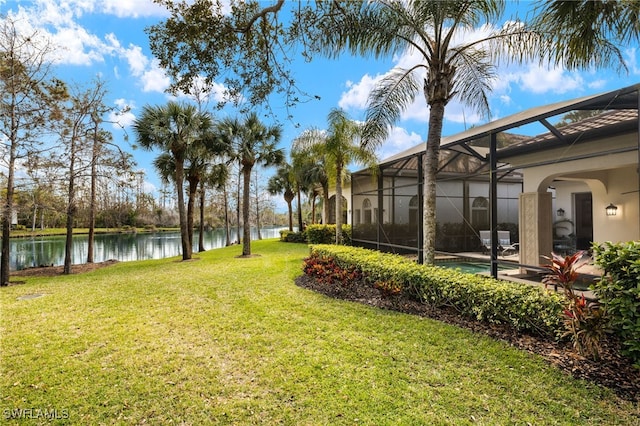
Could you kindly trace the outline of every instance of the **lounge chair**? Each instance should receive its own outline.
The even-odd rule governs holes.
[[[498,249],[501,253],[502,256],[506,255],[509,251],[517,252],[519,247],[519,243],[511,243],[510,238],[510,231],[497,231],[498,235]],[[480,235],[481,243],[483,247],[483,252],[486,253],[491,251],[491,233],[488,229],[484,231],[479,231]]]
[[[499,248],[502,252],[503,257],[510,251],[517,252],[519,248],[519,243],[511,243],[510,238],[510,231],[498,231],[498,238]]]

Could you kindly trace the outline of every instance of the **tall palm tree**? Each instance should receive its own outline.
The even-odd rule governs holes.
[[[292,206],[292,202],[295,196],[294,189],[293,174],[292,167],[289,163],[283,162],[277,169],[275,174],[269,179],[267,189],[270,194],[274,195],[279,194],[283,194],[284,199],[287,204],[288,210],[289,231],[293,231]]]
[[[362,126],[356,122],[349,119],[348,115],[342,109],[332,109],[328,115],[328,131],[313,129],[307,130],[294,140],[293,151],[298,152],[310,151],[323,152],[334,173],[336,195],[336,243],[340,244],[342,240],[342,189],[348,164],[354,162],[373,167],[377,160],[370,145],[360,145]]]
[[[470,40],[460,37],[464,32],[498,20],[504,11],[504,0],[460,0],[440,1],[392,0],[371,2],[366,1],[341,3],[334,6],[337,13],[329,14],[322,26],[325,36],[318,40],[329,55],[338,55],[343,48],[348,48],[352,53],[378,56],[401,55],[410,50],[419,53],[420,59],[408,68],[396,68],[383,78],[369,96],[365,127],[363,131],[363,144],[377,146],[387,139],[390,129],[419,94],[423,95],[429,107],[429,115],[424,170],[423,262],[433,264],[435,252],[436,220],[436,180],[445,107],[454,97],[489,116],[488,95],[491,81],[495,76],[494,59],[511,48],[523,49],[514,59],[523,59],[527,54],[534,55],[530,48],[538,38],[521,25],[508,25],[492,32],[481,40]]]
[[[213,125],[212,119],[209,114],[198,111],[195,106],[173,102],[169,102],[166,106],[145,106],[140,117],[135,122],[133,127],[137,140],[141,147],[148,150],[159,149],[169,155],[174,164],[174,170],[172,176],[176,189],[179,215],[183,260],[189,260],[192,256],[192,248],[184,200],[185,163],[188,155],[190,146],[202,140]]]
[[[298,201],[298,220],[300,228],[304,226],[302,217],[301,198],[301,192],[304,192],[308,197],[311,204],[312,215],[311,222],[315,224],[315,199],[317,195],[319,186],[321,186],[326,197],[328,206],[329,173],[324,163],[325,159],[322,145],[318,145],[307,151],[296,151],[292,152],[292,165]],[[328,218],[328,207],[326,213]]]
[[[186,211],[189,246],[193,248],[194,244],[193,238],[195,218],[195,203],[199,189],[201,193],[201,213],[204,202],[202,200],[205,194],[204,183],[212,180],[212,173],[216,179],[226,179],[226,174],[222,176],[222,172],[215,166],[211,166],[210,162],[229,152],[227,147],[207,131],[203,138],[195,141],[190,145],[185,155],[185,162],[184,166],[185,180],[188,184],[187,193],[187,206]],[[175,160],[170,153],[165,152],[158,155],[153,163],[164,184],[174,181],[176,166]],[[201,221],[200,238],[198,251],[204,251],[203,244],[202,219]]]
[[[277,165],[284,161],[284,151],[277,147],[282,131],[281,126],[266,126],[259,119],[257,113],[249,113],[241,120],[234,118],[224,119],[218,126],[220,135],[232,145],[234,149],[233,155],[240,165],[243,181],[243,203],[242,207],[243,225],[243,247],[242,256],[251,256],[250,222],[249,218],[250,208],[250,194],[251,172],[256,164],[265,167]]]
[[[327,221],[329,217],[329,190],[332,165],[327,163],[327,159],[322,151],[323,149],[322,145],[317,145],[310,151],[292,152],[293,162],[294,168],[302,170],[302,177],[303,185],[311,190],[314,198],[317,194],[317,188],[320,187],[322,195],[323,216]],[[312,209],[316,206],[314,201]],[[315,222],[315,212],[313,216]]]

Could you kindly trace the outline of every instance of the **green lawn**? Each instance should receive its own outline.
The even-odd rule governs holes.
[[[638,408],[589,383],[577,381],[546,365],[541,359],[485,337],[435,321],[332,299],[298,287],[292,282],[301,272],[302,259],[308,252],[308,247],[271,240],[252,243],[254,258],[236,258],[242,248],[238,246],[197,254],[198,260],[179,263],[176,259],[123,263],[88,274],[35,279],[0,290],[0,314],[1,352],[0,423],[12,416],[58,415],[58,423],[89,424],[203,424],[366,425],[477,424],[637,424],[640,420]],[[45,296],[20,301],[21,296],[40,293]]]

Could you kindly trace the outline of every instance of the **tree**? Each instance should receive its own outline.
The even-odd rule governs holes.
[[[349,119],[346,113],[340,109],[333,109],[328,116],[328,131],[322,131],[315,129],[307,130],[294,140],[293,147],[293,152],[322,152],[334,172],[336,195],[336,241],[339,245],[342,240],[342,188],[348,165],[354,161],[374,168],[377,160],[369,144],[360,145],[360,140],[362,129],[361,125]]]
[[[336,13],[326,15],[326,19],[319,27],[325,36],[316,38],[326,53],[336,56],[345,48],[356,54],[381,56],[400,55],[410,50],[419,53],[421,59],[409,68],[396,68],[380,81],[369,97],[363,136],[363,145],[379,146],[387,139],[390,129],[419,94],[423,95],[429,107],[428,131],[424,164],[423,253],[425,263],[433,263],[435,253],[436,221],[436,182],[445,106],[455,98],[489,116],[488,94],[491,82],[495,75],[495,59],[501,54],[509,53],[506,59],[515,60],[536,56],[534,46],[540,46],[540,38],[521,24],[512,22],[478,40],[469,40],[458,36],[479,26],[496,22],[504,11],[504,2],[500,0],[421,1],[390,0],[383,2],[367,2],[332,3]],[[455,42],[462,38],[461,44]]]
[[[230,101],[236,104],[243,102],[253,105],[265,105],[272,93],[276,92],[284,94],[287,106],[311,97],[296,87],[295,80],[286,66],[296,57],[296,48],[300,43],[305,46],[307,39],[303,35],[309,23],[314,22],[313,6],[303,7],[299,3],[275,0],[268,4],[263,1],[253,0],[233,2],[230,10],[224,10],[222,2],[215,0],[198,0],[187,2],[179,0],[155,0],[167,8],[171,16],[162,22],[147,28],[151,50],[162,66],[170,74],[174,81],[173,89],[189,93],[196,82],[204,79],[205,86],[224,84],[224,100],[220,101],[219,107]],[[278,15],[285,12],[285,5],[292,5],[290,15],[281,20]],[[304,15],[306,22],[300,22]]]
[[[532,22],[535,29],[548,36],[549,42],[542,45],[540,50],[541,56],[555,64],[560,64],[570,68],[587,68],[609,66],[626,68],[620,48],[628,46],[631,42],[640,40],[640,3],[636,0],[611,1],[603,0],[578,0],[572,1],[544,0],[537,4]]]
[[[73,230],[77,212],[77,202],[76,195],[78,179],[85,175],[87,168],[91,167],[91,171],[95,174],[94,167],[97,163],[100,140],[98,140],[98,131],[96,122],[101,111],[106,111],[103,101],[106,93],[103,83],[94,82],[90,88],[86,89],[74,86],[70,92],[62,81],[57,82],[58,89],[55,97],[50,104],[49,113],[49,120],[55,128],[64,149],[60,161],[66,170],[67,196],[65,256],[64,260],[63,273],[71,274]]]
[[[135,122],[133,128],[140,146],[148,150],[156,148],[168,153],[174,162],[175,168],[172,176],[176,188],[182,245],[182,260],[189,260],[192,256],[192,245],[190,245],[190,235],[187,223],[187,215],[184,200],[185,161],[187,158],[189,147],[193,144],[202,139],[204,134],[212,127],[212,120],[209,114],[199,112],[195,106],[171,102],[164,106],[145,106],[141,115]]]
[[[130,155],[123,152],[118,146],[111,143],[111,133],[101,128],[103,121],[103,115],[112,109],[104,105],[104,97],[106,94],[105,84],[102,80],[98,79],[92,83],[94,86],[93,91],[96,96],[95,102],[90,105],[89,113],[91,118],[88,127],[91,149],[90,172],[90,199],[89,203],[87,263],[93,263],[94,259],[94,250],[95,228],[97,185],[99,169],[101,164],[108,167],[110,166],[122,172],[131,170],[134,164]],[[116,148],[117,153],[112,150],[107,148],[109,145]]]
[[[13,213],[13,202],[15,187],[15,171],[17,162],[35,150],[39,150],[42,143],[39,136],[46,128],[44,114],[46,110],[43,106],[48,97],[48,91],[56,88],[47,82],[50,66],[47,56],[52,50],[50,44],[41,38],[39,33],[21,34],[16,27],[16,23],[11,17],[3,17],[0,26],[0,133],[2,137],[2,160],[7,170],[7,177],[2,214],[2,244],[0,266],[0,286],[6,286],[9,282],[10,232]]]
[[[292,154],[294,168],[300,171],[303,185],[311,189],[315,198],[317,186],[321,188],[322,192],[323,217],[328,221],[329,215],[329,192],[330,178],[332,165],[327,163],[327,159],[324,154],[322,145],[317,145],[311,148],[300,151],[295,151],[295,144]],[[311,221],[315,222],[315,212]],[[315,208],[315,201],[312,207]]]
[[[271,195],[282,194],[287,205],[288,209],[288,221],[289,231],[293,231],[292,202],[295,196],[294,189],[294,183],[292,177],[292,166],[288,163],[284,162],[276,169],[276,173],[269,180],[267,190]]]
[[[202,181],[201,180],[200,199],[200,214],[199,237],[198,251],[201,252],[205,251],[204,244],[204,223],[205,219],[204,217],[206,188],[211,187],[217,190],[221,190],[225,187],[228,177],[229,171],[227,166],[223,163],[221,163],[209,166]],[[229,241],[226,201],[226,195],[225,198],[225,216],[227,236],[227,246]]]
[[[227,118],[220,123],[220,133],[226,135],[225,139],[230,142],[234,149],[233,157],[237,160],[242,174],[243,184],[242,218],[243,222],[243,247],[242,256],[251,256],[250,211],[250,196],[251,174],[253,167],[257,164],[265,167],[277,165],[284,161],[284,151],[276,147],[280,139],[282,130],[280,126],[266,126],[259,119],[256,113],[248,113],[243,120]]]

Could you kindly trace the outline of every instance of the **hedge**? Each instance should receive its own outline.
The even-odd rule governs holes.
[[[442,267],[418,264],[402,256],[361,248],[320,244],[310,246],[310,257],[331,258],[339,266],[346,269],[355,267],[360,270],[367,281],[372,284],[381,282],[400,287],[404,293],[421,301],[437,307],[449,306],[454,308],[464,315],[478,320],[509,325],[518,330],[549,336],[556,336],[562,328],[562,314],[564,307],[564,300],[561,295],[536,286],[525,285],[462,272]]]
[[[305,230],[301,232],[296,232],[285,230],[280,231],[280,240],[286,242],[318,244],[335,244],[336,224],[313,224],[307,226]],[[352,239],[352,230],[351,225],[346,225],[342,225],[342,244],[351,245]]]
[[[593,244],[594,258],[594,263],[605,271],[605,276],[593,285],[593,289],[599,301],[604,308],[611,322],[612,331],[619,337],[622,345],[622,353],[632,359],[640,367],[640,240],[623,243],[615,243],[607,242],[601,245]]]

